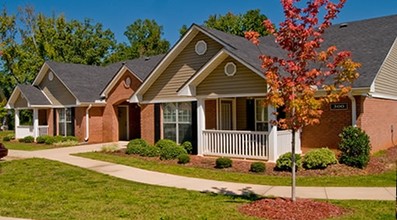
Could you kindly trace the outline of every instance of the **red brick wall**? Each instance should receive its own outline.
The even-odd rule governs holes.
[[[126,102],[139,87],[141,83],[137,78],[128,71],[126,71],[123,75],[118,81],[109,93],[106,101],[107,103],[104,110],[103,123],[103,128],[107,131],[104,132],[103,141],[106,142],[113,142],[119,140],[118,123],[118,119],[117,114],[118,110],[117,108],[119,104],[129,105],[129,111],[130,139],[137,136],[140,132],[139,129],[139,116],[136,112],[136,105],[131,105]],[[124,82],[128,76],[131,80],[131,84],[128,88]],[[137,114],[138,118],[135,118]]]
[[[89,138],[88,142],[91,143],[96,143],[103,142],[103,133],[104,133],[102,123],[103,125],[103,107],[92,107],[89,111]],[[75,108],[75,135],[78,139],[81,142],[85,141],[86,135],[86,111],[87,107],[77,107],[79,108]]]
[[[216,104],[216,100],[205,100],[205,121],[206,129],[216,129],[217,127],[217,122],[216,118],[217,114]]]
[[[301,143],[302,151],[305,152],[313,148],[326,147],[333,149],[337,149],[340,139],[338,136],[340,134],[344,127],[351,125],[352,121],[351,106],[351,100],[348,98],[342,98],[338,103],[348,103],[348,110],[331,110],[329,104],[323,108],[323,112],[324,111],[320,120],[320,124],[312,126],[307,126],[303,128],[301,138]]]
[[[149,142],[147,143],[154,144],[155,142],[155,133],[154,114],[154,104],[149,104],[145,105],[141,105],[141,138]]]
[[[395,144],[397,141],[397,101],[374,98],[363,97],[360,104],[362,105],[361,112],[358,116],[357,125],[363,129],[370,137],[372,148],[372,152],[373,152],[393,146],[392,138]],[[392,125],[394,132],[392,133],[391,129]]]

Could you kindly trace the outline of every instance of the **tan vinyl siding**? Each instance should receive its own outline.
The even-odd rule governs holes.
[[[151,101],[156,99],[169,98],[175,98],[177,95],[177,90],[198,70],[206,63],[221,49],[221,45],[207,36],[201,33],[199,33],[184,49],[171,63],[161,74],[157,79],[146,92],[143,96],[143,101]],[[204,40],[207,44],[207,50],[205,54],[200,56],[195,53],[195,44],[200,40]]]
[[[388,56],[383,64],[377,77],[375,81],[375,92],[378,93],[384,94],[386,95],[397,96],[397,40],[396,40]]]
[[[237,98],[236,101],[236,114],[237,126],[237,130],[247,130],[247,115],[246,102],[246,98],[244,97],[242,98]]]
[[[20,94],[14,104],[14,108],[24,108],[28,107],[28,104],[25,98],[22,97],[22,94]]]
[[[228,58],[222,63],[199,84],[196,89],[196,93],[201,96],[216,95],[241,94],[251,94],[266,93],[266,87],[265,80],[256,73],[249,69],[232,58]],[[236,66],[237,70],[234,76],[226,76],[224,72],[224,66],[229,62],[233,62]]]
[[[45,94],[51,101],[54,105],[74,105],[76,104],[76,100],[74,97],[56,76],[55,73],[53,79],[51,82],[48,78],[48,73],[51,71],[48,71],[44,77],[42,81],[39,86]]]

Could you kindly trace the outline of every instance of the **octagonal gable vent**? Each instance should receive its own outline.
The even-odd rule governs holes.
[[[224,71],[226,76],[234,76],[236,72],[236,66],[233,62],[230,62],[226,63],[226,64],[224,68]]]

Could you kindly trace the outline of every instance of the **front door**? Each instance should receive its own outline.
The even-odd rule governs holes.
[[[128,140],[128,106],[119,106],[118,108],[118,112],[119,136],[119,140]]]
[[[220,103],[220,130],[233,130],[233,101],[231,100],[221,100]]]

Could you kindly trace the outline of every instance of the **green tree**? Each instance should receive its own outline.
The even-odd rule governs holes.
[[[102,24],[99,23],[93,24],[91,20],[87,19],[82,22],[75,20],[67,21],[63,15],[48,17],[40,13],[36,14],[32,7],[20,8],[18,15],[9,15],[4,7],[0,17],[0,40],[3,44],[1,49],[2,55],[0,59],[1,63],[0,81],[1,87],[8,91],[3,91],[8,97],[17,83],[31,83],[40,69],[45,60],[51,60],[63,62],[77,63],[93,65],[100,65],[111,53],[116,43],[114,35],[109,29],[104,30]]]
[[[161,54],[165,53],[170,49],[170,44],[168,40],[162,39],[163,31],[163,27],[157,24],[155,20],[144,19],[144,20],[139,19],[127,27],[124,33],[128,40],[129,45],[125,43],[121,43],[117,46],[116,51],[109,59],[108,62],[113,62],[130,59],[138,58],[146,56],[152,56]]]
[[[228,33],[244,37],[245,32],[250,31],[254,31],[258,32],[262,36],[268,35],[266,29],[261,23],[268,18],[263,14],[261,14],[259,9],[255,10],[250,10],[243,14],[234,14],[230,12],[224,15],[210,15],[206,21],[204,22],[204,26],[222,31]],[[181,36],[185,34],[187,30],[187,26],[183,25],[180,31]]]

